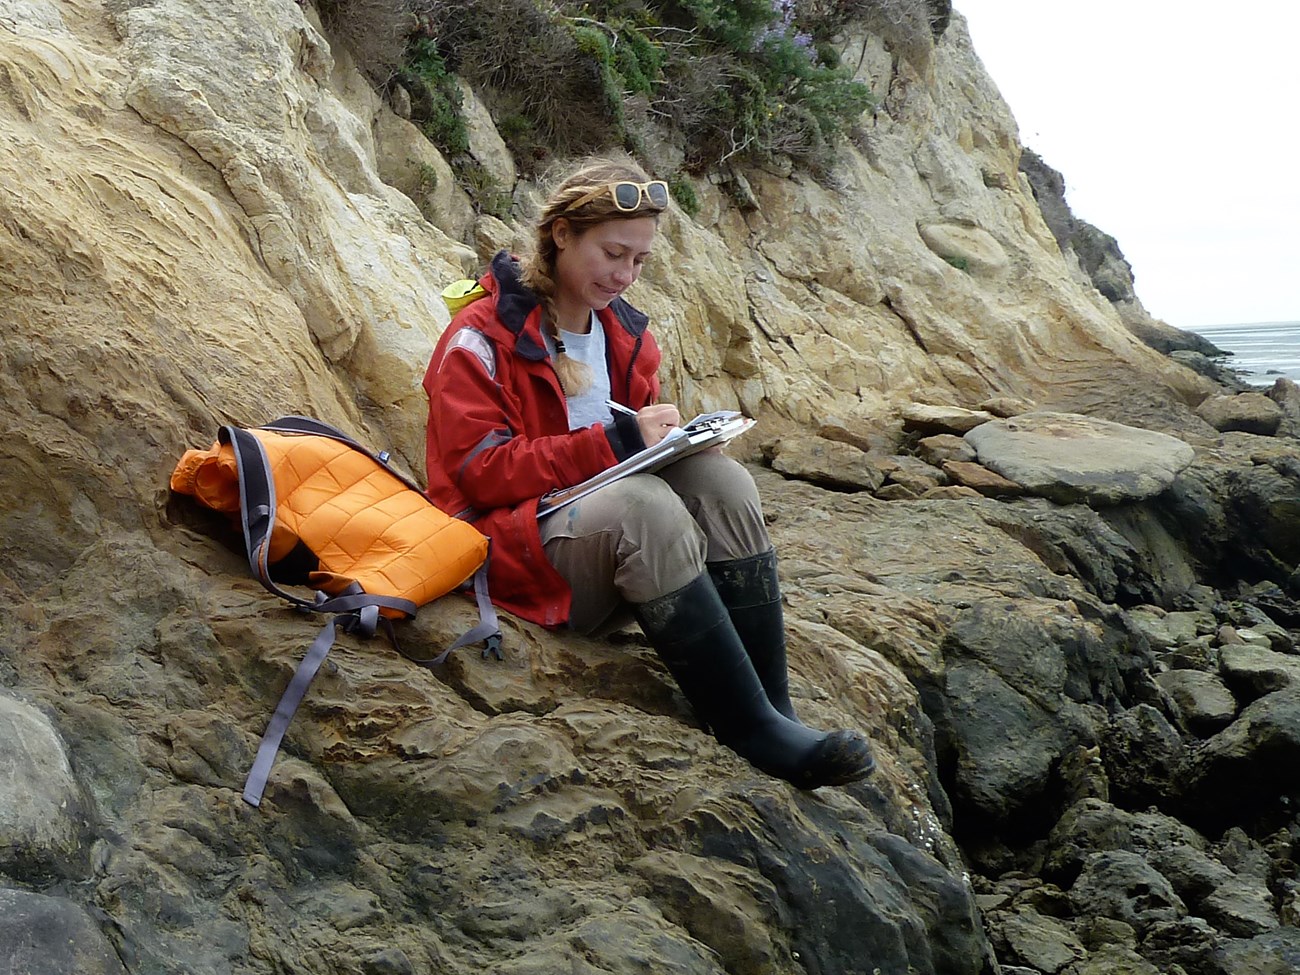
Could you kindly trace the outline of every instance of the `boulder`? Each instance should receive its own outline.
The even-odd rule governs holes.
[[[1176,775],[1184,760],[1187,748],[1181,736],[1161,711],[1148,704],[1139,704],[1114,716],[1103,740],[1103,757],[1114,800],[1137,806],[1144,806],[1173,794]]]
[[[1246,700],[1251,701],[1300,682],[1300,657],[1278,653],[1270,649],[1266,639],[1262,642],[1245,640],[1245,635],[1253,632],[1244,628],[1236,632],[1240,641],[1222,647],[1220,651],[1220,671],[1223,681]]]
[[[1157,675],[1156,682],[1174,703],[1183,726],[1195,734],[1206,736],[1219,730],[1228,724],[1236,714],[1237,702],[1222,680],[1215,675],[1195,670],[1173,670]]]
[[[924,433],[928,435],[941,433],[962,434],[995,418],[994,414],[981,410],[970,410],[961,407],[912,403],[902,407],[899,411],[904,423],[904,430]]]
[[[1263,697],[1244,708],[1235,721],[1203,743],[1190,757],[1180,783],[1188,819],[1208,829],[1227,822],[1248,823],[1275,814],[1279,808],[1288,808],[1300,798],[1300,785],[1293,772],[1300,760],[1300,687],[1294,684]]]
[[[785,476],[836,489],[873,491],[881,486],[885,476],[872,462],[868,454],[854,445],[818,437],[786,438],[764,447],[764,452],[771,467]]]
[[[78,871],[83,852],[81,834],[84,827],[84,804],[60,736],[45,714],[0,689],[0,871],[64,875]]]
[[[1265,394],[1255,391],[1228,395],[1219,395],[1208,397],[1196,408],[1196,414],[1220,432],[1236,431],[1271,436],[1277,432],[1284,416],[1282,408]]]
[[[1077,936],[1062,922],[1027,908],[1022,908],[999,923],[1001,938],[1005,943],[1010,957],[1021,961],[1033,971],[1051,973],[1059,972],[1067,966],[1085,957],[1087,953]]]
[[[1082,872],[1070,890],[1070,897],[1076,911],[1083,915],[1099,915],[1128,923],[1140,934],[1160,922],[1176,921],[1187,914],[1186,906],[1166,879],[1142,857],[1135,853],[1123,851],[1109,851],[1090,854],[1085,860]]]
[[[972,489],[980,495],[992,497],[1002,497],[1017,496],[1024,493],[1024,489],[1021,485],[1002,476],[977,463],[957,460],[947,460],[942,463],[941,470],[956,484]]]
[[[983,424],[964,434],[981,464],[1024,486],[1028,492],[1062,503],[1084,502],[1098,507],[1151,498],[1170,486],[1179,472],[1193,462],[1193,448],[1173,436],[1074,414],[1038,412]]]
[[[86,911],[72,902],[63,898],[9,888],[0,888],[0,971],[18,975],[124,975],[126,971],[112,945]]]
[[[946,461],[956,461],[969,462],[975,460],[975,452],[962,437],[952,434],[938,434],[922,438],[917,444],[917,453],[926,463],[939,467]]]
[[[1250,938],[1228,941],[1214,953],[1211,960],[1220,971],[1241,975],[1290,975],[1300,970],[1300,928],[1286,927],[1267,931]]]

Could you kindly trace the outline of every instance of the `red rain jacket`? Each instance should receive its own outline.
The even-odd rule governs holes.
[[[427,495],[442,511],[465,517],[492,539],[489,574],[491,596],[497,605],[525,619],[553,627],[568,621],[572,591],[545,557],[537,521],[537,501],[545,492],[581,482],[644,448],[634,416],[617,415],[611,423],[569,431],[567,404],[541,334],[541,307],[535,295],[519,282],[517,264],[502,250],[479,282],[488,293],[456,314],[435,349],[423,382],[430,403],[426,442]],[[636,410],[658,399],[660,350],[647,328],[648,318],[619,297],[597,315],[605,333],[612,399]]]

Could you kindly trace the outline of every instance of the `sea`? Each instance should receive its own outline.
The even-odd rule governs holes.
[[[1223,365],[1238,372],[1242,381],[1254,386],[1267,387],[1282,375],[1300,383],[1300,321],[1228,324],[1187,329],[1207,339],[1220,349],[1233,354],[1221,361]]]

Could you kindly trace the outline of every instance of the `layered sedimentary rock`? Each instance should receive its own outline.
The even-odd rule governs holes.
[[[1237,711],[1184,729],[1151,673],[1166,668],[1218,675],[1222,648],[1254,631],[1292,650],[1286,578],[1296,562],[1299,464],[1288,444],[1215,429],[1192,412],[1217,386],[1136,340],[1110,302],[1069,266],[1021,174],[1017,131],[955,15],[920,67],[865,35],[861,71],[882,99],[828,185],[777,170],[744,172],[754,204],[741,210],[718,184],[699,180],[700,214],[668,213],[656,254],[630,298],[653,314],[665,348],[665,386],[687,410],[739,406],[761,421],[737,446],[755,464],[786,586],[794,698],[809,723],[861,727],[875,738],[881,768],[866,784],[805,794],[761,775],[707,736],[636,632],[584,641],[507,619],[504,662],[461,651],[444,668],[422,670],[380,643],[342,637],[294,722],[260,810],[238,793],[270,710],[316,628],[252,582],[238,540],[165,490],[167,475],[184,448],[209,444],[216,425],[307,413],[351,431],[421,475],[424,406],[418,380],[448,315],[438,292],[501,247],[520,247],[536,188],[520,183],[514,224],[475,214],[435,151],[378,96],[308,7],[292,2],[0,0],[0,714],[7,796],[0,800],[0,967],[97,972],[992,972],[994,951],[1011,964],[1108,966],[1115,958],[1277,960],[1293,949],[1293,919],[1278,881],[1292,861],[1286,842],[1258,840],[1292,799],[1246,774],[1259,814],[1248,835],[1197,840],[1173,819],[1232,789],[1255,754],[1290,756],[1293,690],[1246,690],[1245,662],[1224,670]],[[1032,497],[999,502],[950,480],[977,477],[954,443],[914,440],[1033,408],[1084,414],[1183,436],[1198,455],[1157,497],[1101,510]],[[1108,893],[1109,877],[1154,883],[1130,858],[1177,835],[1202,856],[1153,865],[1172,888],[1158,917]],[[449,597],[401,629],[404,647],[431,652],[466,628],[472,605]],[[1141,603],[1153,618],[1185,603],[1210,616],[1214,633],[1171,636],[1162,658],[1127,609]],[[1167,800],[1169,820],[1137,823],[1105,795],[1129,805]],[[475,147],[493,173],[516,172],[483,132]],[[1223,601],[1210,589],[1244,579],[1272,585]],[[1035,842],[1061,865],[1025,880]],[[1196,828],[1221,830],[1232,811],[1209,806]],[[1194,765],[1188,743],[1215,734]]]

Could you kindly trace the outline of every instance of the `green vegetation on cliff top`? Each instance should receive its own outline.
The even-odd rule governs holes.
[[[674,159],[674,186],[689,186],[685,177],[710,172],[731,161],[753,163],[782,158],[817,177],[826,175],[834,163],[838,146],[875,102],[873,94],[841,59],[843,34],[854,25],[879,33],[896,57],[917,61],[946,26],[950,4],[943,0],[603,0],[584,3],[506,0],[319,0],[323,22],[352,48],[364,70],[381,86],[403,85],[412,96],[412,120],[445,155],[482,210],[508,209],[509,187],[493,187],[471,157],[457,76],[481,93],[521,171],[534,172],[552,159],[619,147],[646,161],[654,144],[656,159]],[[690,195],[674,194],[689,210]]]

